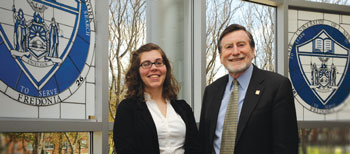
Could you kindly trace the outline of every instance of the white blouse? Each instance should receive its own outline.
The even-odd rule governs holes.
[[[160,110],[155,102],[151,99],[149,94],[145,93],[145,98],[147,106],[152,116],[154,122],[156,126],[158,138],[160,153],[161,154],[184,154],[184,146],[186,131],[186,126],[180,115],[177,114],[171,104],[170,104],[169,100],[166,100],[167,106],[166,117],[164,117]]]

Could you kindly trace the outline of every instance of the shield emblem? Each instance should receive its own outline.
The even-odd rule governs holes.
[[[47,29],[45,24],[42,22],[37,22],[33,23],[30,23],[28,26],[29,33],[27,34],[28,36],[28,51],[29,51],[31,56],[34,56],[35,59],[38,60],[44,57],[47,52],[47,47],[46,45],[48,40],[46,37],[47,33]],[[38,15],[34,18],[41,18],[40,15]],[[35,20],[43,20],[41,19],[32,19]]]
[[[301,31],[294,41],[291,50],[289,60],[290,77],[295,90],[305,103],[309,104],[312,107],[322,110],[326,110],[334,108],[342,103],[349,96],[349,89],[345,87],[349,82],[350,75],[348,70],[349,62],[349,49],[350,45],[348,40],[343,33],[345,30],[339,28],[335,28],[326,24],[317,24],[308,27]],[[330,23],[332,22],[324,20],[325,23]],[[337,25],[334,22],[333,25]]]
[[[324,29],[315,36],[301,44],[296,45],[296,54],[298,58],[299,63],[300,71],[302,71],[303,78],[310,88],[313,93],[322,104],[326,105],[332,96],[336,93],[338,89],[338,85],[341,85],[344,79],[344,73],[347,69],[347,63],[349,55],[349,49],[342,45],[338,42]],[[345,63],[346,67],[340,67],[344,65]]]
[[[12,18],[2,18],[0,22],[5,24],[0,24],[0,82],[12,89],[22,94],[33,97],[39,98],[58,95],[62,93],[60,97],[62,100],[72,94],[80,85],[74,85],[77,81],[82,82],[88,70],[82,70],[92,61],[90,49],[90,43],[91,39],[90,30],[89,11],[85,0],[64,1],[28,0],[24,1],[17,6],[14,4],[4,15]],[[13,99],[17,99],[15,95]]]

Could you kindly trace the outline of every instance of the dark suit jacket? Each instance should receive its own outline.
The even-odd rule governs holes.
[[[145,102],[141,102],[134,99],[124,99],[118,106],[114,124],[113,137],[115,145],[116,150],[118,154],[158,154],[160,153],[157,133],[155,124]],[[174,109],[182,118],[186,125],[186,133],[184,146],[185,154],[195,154],[200,153],[200,149],[198,132],[195,121],[192,109],[184,100],[178,100],[174,101],[171,101],[171,104]]]
[[[254,66],[252,75],[246,94],[240,116],[237,132],[235,150],[235,154],[298,154],[298,133],[296,115],[291,84],[289,79],[278,74],[258,69],[258,68]],[[203,99],[200,121],[199,132],[205,154],[212,154],[213,150],[213,143],[217,122],[218,114],[228,79],[228,75],[226,75],[217,80],[213,83],[206,87]],[[259,94],[257,94],[257,90],[261,90]]]

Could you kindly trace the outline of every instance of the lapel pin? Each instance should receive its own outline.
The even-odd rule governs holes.
[[[255,94],[258,95],[260,94],[260,90],[256,90]]]

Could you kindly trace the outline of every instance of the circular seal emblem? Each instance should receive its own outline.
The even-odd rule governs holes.
[[[22,103],[35,106],[45,106],[57,104],[63,101],[72,95],[84,82],[92,63],[94,51],[94,27],[93,12],[90,0],[77,0],[69,2],[65,1],[29,0],[23,0],[17,3],[14,0],[12,6],[8,4],[4,15],[10,18],[0,18],[0,91],[11,98]]]
[[[350,36],[348,32],[338,24],[327,20],[314,20],[306,23],[299,28],[294,34],[289,43],[289,73],[294,89],[296,101],[312,112],[323,114],[333,113],[341,109],[345,103],[349,98],[350,89],[345,85],[350,85],[349,60],[349,53],[350,45],[349,40]]]

